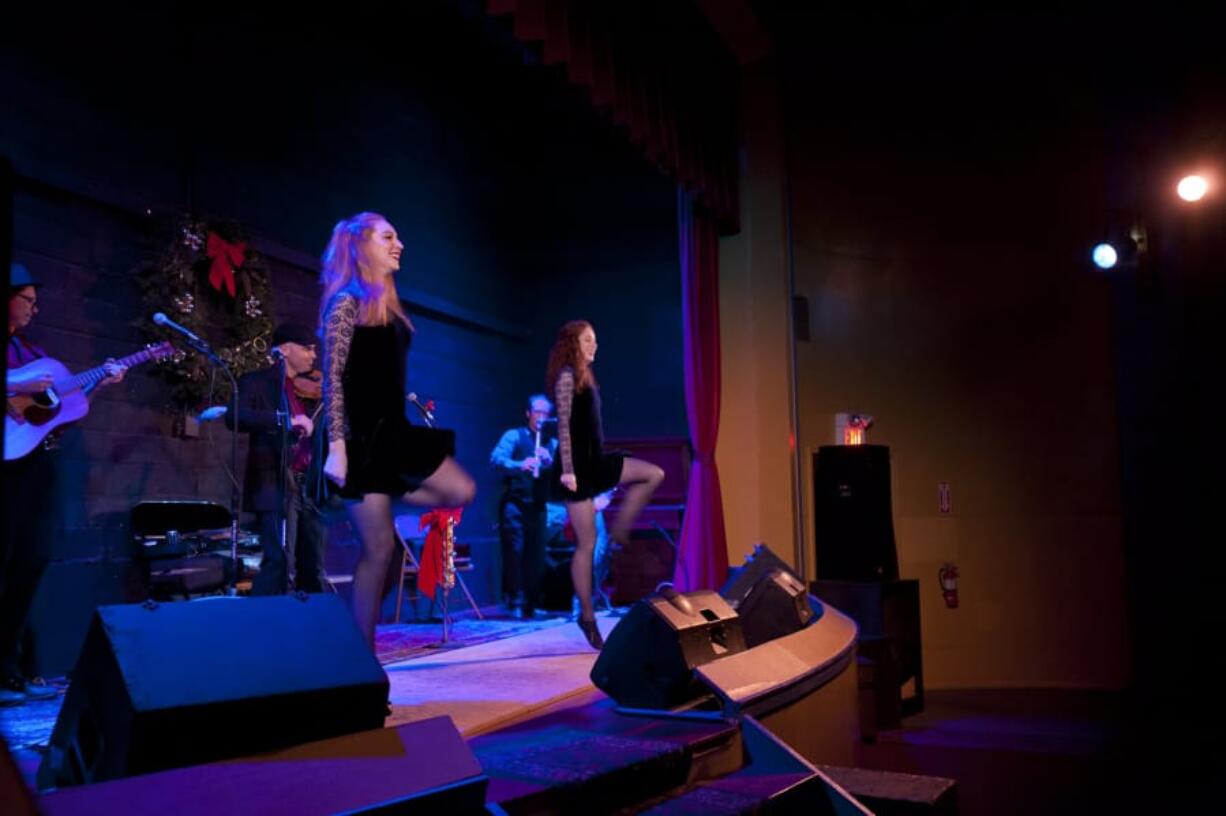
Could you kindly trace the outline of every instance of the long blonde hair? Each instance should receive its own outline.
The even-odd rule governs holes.
[[[405,312],[390,277],[373,273],[363,249],[377,223],[386,220],[382,215],[372,212],[361,212],[337,223],[323,255],[320,282],[323,289],[320,310],[321,327],[328,306],[334,297],[342,292],[352,294],[359,302],[359,323],[366,325],[385,325],[395,318],[400,319],[410,331],[414,329],[413,324]]]

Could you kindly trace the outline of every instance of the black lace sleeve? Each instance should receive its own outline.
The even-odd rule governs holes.
[[[329,443],[346,438],[349,430],[345,408],[342,378],[345,371],[358,314],[358,301],[353,295],[341,294],[333,298],[326,311],[323,320],[323,396]]]
[[[554,394],[557,411],[559,448],[561,457],[563,474],[574,474],[570,429],[570,424],[575,385],[573,370],[565,367],[560,373],[554,387]]]

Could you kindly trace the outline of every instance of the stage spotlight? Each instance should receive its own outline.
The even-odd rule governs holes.
[[[1099,270],[1136,269],[1148,252],[1149,239],[1145,225],[1138,214],[1121,210],[1110,210],[1106,215],[1102,232],[1097,235],[1098,241],[1091,250],[1091,259]]]
[[[1206,179],[1199,175],[1189,175],[1184,177],[1178,182],[1177,189],[1177,193],[1180,198],[1187,202],[1196,202],[1202,199],[1206,194],[1208,190],[1208,183]]]
[[[1118,261],[1118,251],[1109,243],[1104,242],[1097,245],[1093,248],[1092,257],[1094,264],[1101,269],[1106,270],[1114,268]]]

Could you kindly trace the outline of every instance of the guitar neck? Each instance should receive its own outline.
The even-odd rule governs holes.
[[[108,376],[105,365],[89,369],[74,375],[71,381],[73,389],[83,388],[95,385],[100,382]],[[158,355],[158,348],[149,348],[116,360],[117,364],[126,368],[152,360]]]

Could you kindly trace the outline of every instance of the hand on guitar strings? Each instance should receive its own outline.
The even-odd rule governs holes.
[[[99,382],[99,386],[115,384],[122,382],[128,369],[124,366],[119,364],[112,358],[108,358],[103,367],[108,376]]]

